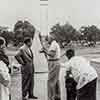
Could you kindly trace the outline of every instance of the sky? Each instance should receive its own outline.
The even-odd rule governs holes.
[[[76,28],[79,29],[80,26],[85,25],[91,25],[93,24],[98,26],[99,28],[100,20],[100,0],[49,0],[48,3],[48,7],[40,7],[40,0],[0,0],[0,25],[3,26],[8,26],[12,28],[14,28],[13,27],[17,20],[27,20],[31,22],[36,28],[42,31],[47,29],[48,28],[50,29],[52,26],[58,22],[61,22],[59,23],[63,24],[67,22],[71,24]]]

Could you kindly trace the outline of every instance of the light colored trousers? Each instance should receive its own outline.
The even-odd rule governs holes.
[[[48,100],[55,100],[55,98],[59,98],[59,100],[60,100],[60,91],[59,78],[60,66],[59,61],[48,61],[48,67],[49,71],[48,76]]]

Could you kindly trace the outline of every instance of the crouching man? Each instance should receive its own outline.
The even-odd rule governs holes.
[[[70,49],[66,51],[66,55],[69,60],[69,61],[64,64],[60,64],[65,67],[66,67],[66,71],[68,72],[69,70],[71,73],[73,78],[77,84],[76,86],[77,92],[77,100],[96,100],[96,89],[97,77],[97,73],[94,68],[89,64],[91,63],[84,58],[85,57],[79,56],[75,56],[75,51],[72,49]]]

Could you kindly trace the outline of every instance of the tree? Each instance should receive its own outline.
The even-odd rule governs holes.
[[[66,38],[66,40],[74,40],[72,41],[77,40],[78,31],[71,25],[67,23],[62,26],[62,27],[64,31]]]
[[[32,24],[27,21],[22,22],[24,21],[17,21],[17,22],[14,27],[15,41],[15,45],[17,45],[22,42],[23,43],[24,38],[27,37],[34,38],[35,28]]]
[[[100,37],[99,33],[100,35],[100,30],[94,25],[90,25],[92,26],[86,26],[88,27],[84,26],[83,25],[80,29],[81,33],[83,33],[84,37],[84,39],[86,42],[90,42],[90,44],[94,44],[92,45],[96,44],[96,42],[98,39],[98,34]]]
[[[2,30],[0,33],[0,36],[4,37],[6,41],[7,45],[12,41],[14,41],[14,33],[11,31],[6,30]]]
[[[63,42],[66,42],[67,43],[72,40],[77,40],[77,34],[78,36],[77,32],[78,33],[74,27],[73,29],[73,26],[67,23],[63,25],[60,25],[60,23],[58,23],[52,27],[51,30],[50,34],[54,36],[56,40],[60,42],[61,46]]]

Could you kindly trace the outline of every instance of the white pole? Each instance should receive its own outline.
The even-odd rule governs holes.
[[[40,30],[43,35],[47,35],[48,33],[48,0],[40,0]]]

